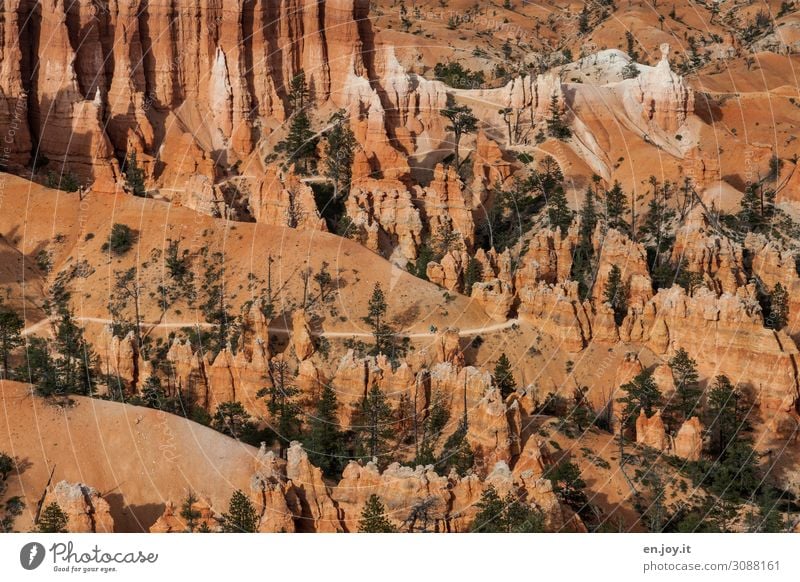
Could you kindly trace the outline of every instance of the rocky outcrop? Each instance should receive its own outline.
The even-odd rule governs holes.
[[[692,417],[683,423],[675,436],[673,446],[673,451],[675,455],[688,461],[696,461],[700,459],[702,453],[703,443],[703,427],[697,417]]]
[[[38,139],[38,155],[48,159],[57,173],[70,172],[85,184],[92,184],[93,190],[100,192],[113,192],[120,172],[112,146],[104,130],[104,97],[99,87],[91,94],[82,92],[75,67],[75,54],[70,41],[65,4],[59,0],[45,0],[29,8],[40,21],[38,30],[29,23],[20,38],[27,42],[34,42],[39,51],[34,57],[39,64],[35,90],[30,91],[30,130]],[[35,42],[33,37],[37,35],[46,41]],[[24,59],[10,65],[22,66]],[[23,94],[6,97],[22,98]]]
[[[354,182],[346,203],[347,214],[351,219],[361,243],[376,252],[381,252],[389,256],[396,254],[397,260],[412,261],[416,259],[418,249],[422,241],[423,224],[410,192],[402,182],[367,178]]]
[[[489,317],[495,321],[500,322],[506,321],[511,310],[514,300],[514,295],[513,290],[510,285],[499,279],[492,280],[494,281],[481,282],[477,282],[472,285],[471,297],[479,303],[484,309]]]
[[[114,525],[109,504],[96,489],[82,483],[69,483],[65,481],[60,481],[46,492],[41,508],[45,508],[52,503],[56,503],[67,516],[68,520],[66,530],[71,533],[113,533]]]
[[[706,288],[697,289],[693,296],[688,296],[683,288],[676,286],[669,289],[662,289],[640,310],[631,310],[620,328],[620,335],[624,341],[652,342],[655,337],[661,345],[668,345],[670,349],[684,348],[697,361],[700,374],[712,378],[719,374],[727,375],[733,383],[747,387],[759,405],[763,414],[795,417],[794,405],[798,397],[796,370],[797,348],[792,340],[784,333],[765,328],[760,307],[753,284],[738,289],[735,295],[724,293],[719,297],[712,291]]]
[[[800,329],[800,279],[792,252],[783,248],[776,241],[767,241],[764,236],[749,232],[744,241],[744,250],[747,262],[752,273],[760,279],[767,291],[772,292],[778,283],[788,292],[789,316],[786,331],[796,339]]]
[[[656,411],[649,419],[642,408],[636,422],[636,443],[661,451],[667,450],[669,442],[661,415],[660,411]]]
[[[257,222],[279,226],[327,231],[325,222],[321,217],[318,210],[312,189],[291,172],[285,172],[276,166],[271,166],[266,169],[265,175],[258,185],[248,189],[248,207],[252,216]]]
[[[509,145],[532,142],[534,138],[534,128],[548,118],[553,97],[563,114],[566,110],[566,99],[564,87],[556,74],[548,73],[535,76],[529,75],[516,77],[500,88],[490,89],[462,90],[456,93],[466,99],[488,119],[493,127],[505,128],[505,137]]]
[[[718,235],[711,227],[702,207],[698,205],[690,211],[685,220],[677,231],[672,253],[673,264],[683,264],[685,271],[703,275],[706,283],[718,293],[736,293],[737,289],[746,283],[741,246],[728,238]]]
[[[581,302],[578,297],[578,282],[568,282],[552,285],[540,281],[540,283],[523,287],[519,292],[520,305],[519,310],[519,318],[539,328],[543,332],[559,340],[564,350],[571,353],[580,352],[592,336],[587,310],[588,305]]]
[[[191,531],[191,529],[185,518],[181,515],[183,511],[183,504],[179,507],[172,501],[168,500],[165,504],[165,508],[163,513],[155,523],[149,529],[150,533],[183,533]],[[210,531],[219,531],[219,520],[207,499],[199,499],[191,504],[190,508],[197,516],[194,526],[195,531],[207,529]]]
[[[622,282],[629,288],[628,303],[642,305],[652,297],[652,284],[647,264],[647,255],[643,244],[634,242],[620,232],[610,228],[603,238],[598,226],[598,230],[595,234],[594,239],[600,248],[595,251],[598,256],[596,275],[592,293],[595,302],[602,301],[604,291],[608,281],[609,274],[613,266],[617,266],[621,272]]]
[[[312,356],[315,350],[315,346],[310,329],[307,316],[304,310],[298,308],[292,315],[292,329],[291,340],[295,355],[301,361],[305,360]]]
[[[334,499],[344,514],[343,523],[347,532],[358,532],[358,522],[363,508],[370,496],[374,494],[380,497],[386,508],[387,517],[400,529],[425,527],[430,531],[447,531],[445,522],[450,504],[449,482],[447,478],[440,476],[429,467],[403,467],[395,462],[381,473],[373,462],[362,466],[352,460],[344,470],[342,478],[333,491]],[[414,523],[413,507],[422,502],[426,502],[429,523],[425,525],[420,520]]]
[[[23,72],[19,64],[22,62],[22,29],[25,25],[26,16],[21,9],[22,0],[7,0],[0,8],[0,15],[3,25],[0,37],[0,65],[2,69],[0,76],[0,135],[4,136],[4,148],[0,157],[0,169],[21,170],[30,160],[32,143],[28,120],[28,96],[24,87]]]
[[[287,453],[286,476],[291,482],[300,506],[303,519],[299,526],[301,531],[324,532],[337,532],[342,530],[339,511],[331,496],[328,488],[323,481],[321,470],[311,464],[306,453],[299,442],[292,442]]]
[[[641,67],[639,76],[629,82],[626,94],[626,106],[629,100],[638,104],[639,115],[650,127],[673,135],[685,124],[688,118],[694,111],[694,93],[682,77],[671,70],[669,60],[669,44],[661,44],[661,59],[655,67]]]

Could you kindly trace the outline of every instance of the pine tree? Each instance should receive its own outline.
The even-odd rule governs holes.
[[[504,399],[516,391],[517,386],[513,376],[511,362],[504,352],[498,359],[494,368],[493,379],[495,385],[500,391],[502,398]]]
[[[724,453],[729,446],[736,440],[738,434],[747,427],[741,405],[742,395],[725,375],[718,375],[715,379],[713,386],[708,394],[705,414],[707,431],[711,438],[711,452],[719,454]]]
[[[363,320],[372,327],[375,344],[374,351],[376,354],[387,353],[391,351],[392,343],[392,332],[385,320],[388,309],[388,305],[384,294],[380,284],[376,283],[372,294],[368,303],[368,315]]]
[[[583,205],[580,213],[581,217],[580,229],[578,242],[573,255],[573,263],[571,269],[571,279],[579,283],[579,295],[582,300],[588,299],[593,285],[594,271],[594,247],[592,239],[597,222],[597,216],[593,201],[594,195],[591,188],[587,188]]]
[[[502,500],[493,485],[489,485],[483,492],[476,506],[479,510],[470,526],[470,531],[474,533],[539,533],[544,532],[544,520],[541,513],[523,502],[516,494],[510,492]]]
[[[482,268],[481,267],[481,263],[472,256],[468,261],[467,266],[464,272],[464,289],[466,295],[470,295],[474,284],[480,281]]]
[[[301,69],[290,81],[288,98],[291,114],[304,110],[310,97],[310,93],[308,87],[304,70]]]
[[[449,474],[451,470],[455,470],[458,475],[463,476],[467,474],[472,468],[474,464],[474,453],[467,439],[468,430],[468,426],[465,418],[460,421],[457,429],[445,442],[439,459],[435,466],[442,469],[442,474]]]
[[[53,501],[42,510],[37,523],[37,531],[41,533],[65,533],[67,525],[69,521],[69,517],[61,508],[57,502]]]
[[[289,131],[285,140],[276,145],[275,150],[286,154],[286,165],[293,165],[295,170],[299,174],[308,174],[310,161],[316,161],[316,148],[318,139],[312,130],[310,121],[305,111],[300,111],[291,118]]]
[[[470,531],[474,533],[491,533],[503,531],[504,527],[504,512],[505,506],[493,485],[489,485],[483,492],[480,499],[476,504],[478,511],[470,527]]]
[[[589,388],[584,386],[580,388],[576,387],[573,393],[573,407],[569,415],[571,419],[577,427],[579,432],[582,432],[591,425],[594,415],[590,405],[586,397]]]
[[[774,285],[773,291],[770,294],[770,308],[769,327],[776,330],[781,330],[788,324],[789,318],[789,297],[788,293],[782,284],[779,282]]]
[[[43,338],[34,338],[28,338],[24,354],[24,363],[18,368],[16,376],[36,386],[37,393],[43,397],[64,393],[63,386],[59,383],[58,370],[50,349],[49,343]]]
[[[549,108],[549,117],[546,121],[547,129],[548,136],[561,140],[571,138],[571,131],[563,119],[558,97],[555,91],[551,96]]]
[[[125,179],[125,184],[129,192],[138,197],[146,197],[147,193],[145,186],[145,170],[138,165],[136,150],[132,150],[126,160],[124,173]]]
[[[606,192],[606,216],[609,228],[613,228],[629,235],[629,225],[625,219],[625,215],[629,212],[627,197],[619,181],[615,181],[611,189]]]
[[[384,506],[377,495],[372,494],[367,501],[361,515],[359,523],[359,533],[396,533],[396,528],[389,520],[386,515]]]
[[[550,223],[553,228],[560,228],[562,238],[565,237],[573,220],[573,214],[569,206],[564,190],[563,185],[557,184],[547,194],[548,217]]]
[[[473,114],[471,109],[465,105],[451,105],[446,108],[441,110],[440,114],[448,119],[450,123],[445,129],[454,133],[454,149],[455,167],[460,169],[459,148],[460,142],[463,135],[473,133],[477,130],[478,119]]]
[[[185,521],[188,532],[194,532],[197,527],[197,523],[201,516],[201,513],[193,507],[199,500],[193,491],[190,490],[187,495],[182,504],[180,514],[181,518]]]
[[[5,305],[0,298],[0,362],[3,366],[0,378],[8,379],[10,375],[9,361],[11,353],[17,348],[24,344],[24,340],[21,334],[24,327],[24,321],[15,311]]]
[[[631,381],[621,386],[620,389],[625,392],[625,396],[617,400],[624,405],[622,416],[623,423],[627,426],[632,425],[642,409],[649,418],[654,412],[656,407],[661,401],[662,395],[654,379],[651,371],[647,370],[643,370]]]
[[[330,121],[332,128],[328,134],[325,149],[325,175],[334,184],[334,200],[343,197],[348,194],[352,177],[352,168],[357,142],[353,133],[346,121],[345,110],[334,113]]]
[[[380,461],[388,455],[390,446],[390,441],[394,434],[393,412],[385,396],[375,382],[368,392],[362,399],[357,409],[352,428],[356,441],[356,454],[360,457],[369,459],[376,458]]]
[[[241,402],[228,401],[219,404],[215,413],[211,421],[211,426],[216,430],[233,438],[246,441],[253,435],[256,427],[249,414],[245,409]]]
[[[584,5],[579,15],[579,32],[584,35],[590,31],[589,18],[589,12],[587,4]]]
[[[672,413],[676,415],[676,421],[686,420],[693,416],[698,414],[700,400],[702,393],[698,383],[699,379],[696,361],[689,356],[685,349],[680,348],[669,361],[675,384],[675,394],[669,407]]]
[[[603,301],[610,304],[614,312],[615,321],[617,325],[621,325],[624,318],[627,312],[627,303],[628,287],[622,280],[622,274],[620,268],[615,264],[611,267],[603,293]]]
[[[90,396],[94,394],[97,377],[96,369],[97,363],[97,358],[90,343],[85,338],[83,329],[77,325],[71,311],[63,306],[58,308],[59,316],[54,342],[55,351],[58,356],[54,361],[58,382],[63,392]]]
[[[580,514],[584,514],[590,509],[588,499],[584,490],[586,486],[585,482],[581,477],[581,472],[579,467],[575,464],[567,460],[563,460],[554,466],[545,473],[545,478],[549,479],[553,485],[553,490],[560,501],[566,504]]]
[[[258,527],[259,517],[254,506],[250,500],[241,490],[236,490],[230,499],[228,512],[223,514],[222,518],[223,530],[228,533],[255,533]]]
[[[269,366],[272,385],[259,391],[258,396],[267,398],[267,407],[271,420],[271,428],[282,448],[293,440],[301,433],[301,422],[300,417],[301,409],[296,399],[300,392],[293,383],[288,362],[282,358],[273,358],[270,362]]]
[[[325,384],[322,389],[315,412],[308,421],[308,430],[304,445],[311,462],[322,470],[325,475],[330,476],[338,474],[341,469],[343,450],[343,439],[338,420],[338,403],[335,391],[329,384]]]

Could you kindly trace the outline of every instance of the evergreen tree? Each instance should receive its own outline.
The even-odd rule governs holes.
[[[228,401],[220,403],[211,421],[211,426],[216,430],[236,439],[247,441],[252,437],[256,427],[249,414],[245,409],[241,402]]]
[[[590,15],[587,4],[584,4],[583,8],[579,14],[579,23],[578,28],[580,33],[584,34],[588,33],[591,29],[589,23],[589,15]]]
[[[345,112],[343,110],[334,114],[330,121],[332,128],[328,133],[325,149],[325,175],[334,185],[334,199],[344,197],[348,194],[352,177],[352,167],[357,143],[354,134],[347,123]]]
[[[502,398],[504,399],[516,391],[517,386],[513,376],[511,362],[504,352],[498,359],[494,368],[493,379],[495,385],[500,391]]]
[[[467,439],[468,427],[465,417],[460,422],[458,427],[454,433],[446,440],[439,459],[435,466],[442,469],[442,474],[449,474],[451,470],[455,470],[458,475],[463,476],[467,474],[472,468],[474,464],[474,454],[470,445]]]
[[[53,501],[42,510],[37,523],[37,531],[40,533],[66,533],[66,528],[69,521],[69,517],[61,508],[57,502]]]
[[[318,138],[311,129],[311,123],[305,111],[300,111],[291,117],[289,131],[285,139],[276,145],[275,150],[286,154],[286,165],[293,165],[295,171],[299,174],[309,174],[310,162],[316,161],[316,150]]]
[[[670,411],[676,416],[676,421],[680,422],[698,414],[700,400],[702,393],[698,383],[699,379],[696,361],[689,356],[685,349],[680,348],[669,361],[675,384],[675,393],[669,407]]]
[[[474,284],[480,281],[481,277],[481,263],[472,256],[468,261],[466,269],[464,271],[464,285],[465,295],[470,295]]]
[[[0,378],[8,379],[10,375],[9,359],[12,352],[17,348],[23,345],[24,341],[21,333],[24,327],[24,321],[15,311],[5,305],[0,298],[0,362],[3,366]]]
[[[724,453],[728,448],[747,427],[745,416],[741,406],[742,395],[725,375],[718,375],[715,379],[714,384],[708,395],[706,411],[706,423],[707,431],[711,438],[711,452],[718,454]]]
[[[581,472],[578,466],[567,460],[563,460],[546,472],[544,477],[551,481],[553,485],[553,490],[560,501],[566,504],[580,514],[586,514],[589,509],[589,503],[585,491],[586,483],[581,477]]]
[[[562,238],[566,236],[573,219],[573,214],[569,206],[564,190],[563,185],[557,183],[547,194],[548,217],[550,223],[553,228],[560,228]]]
[[[328,270],[329,264],[324,260],[319,271],[313,276],[314,280],[317,284],[319,291],[319,299],[324,302],[326,300],[327,294],[332,286],[333,282],[333,278]]]
[[[770,188],[765,188],[763,183],[758,182],[749,184],[746,188],[740,204],[741,209],[737,216],[739,222],[746,231],[763,232],[767,230],[774,213],[775,190]]]
[[[13,496],[0,503],[0,533],[7,533],[12,532],[15,520],[23,512],[25,505],[20,496]],[[14,459],[4,452],[0,452],[0,501],[3,501],[7,488],[7,480],[11,472],[17,467]]]
[[[576,388],[573,392],[573,408],[569,415],[571,419],[576,425],[579,432],[582,432],[591,425],[594,415],[590,405],[586,397],[589,388],[585,386],[580,388]]]
[[[643,370],[631,381],[621,386],[621,390],[625,391],[625,396],[617,400],[625,406],[622,412],[622,417],[623,423],[627,426],[634,424],[637,417],[642,409],[648,417],[653,415],[656,406],[660,404],[662,395],[654,379],[651,371],[647,370]]]
[[[273,358],[269,365],[272,386],[259,391],[258,395],[267,399],[267,407],[271,420],[271,428],[282,448],[300,435],[301,427],[300,417],[301,409],[296,399],[300,392],[292,382],[291,372],[287,361],[282,358]]]
[[[48,343],[44,338],[34,338],[28,338],[26,348],[24,353],[25,361],[17,371],[16,376],[36,386],[37,393],[42,396],[47,396],[64,393],[63,388],[59,382],[58,371]]]
[[[329,384],[325,384],[322,389],[320,397],[317,403],[315,412],[308,421],[308,430],[304,446],[312,463],[317,466],[328,476],[334,476],[340,472],[342,463],[343,447],[343,437],[338,422],[338,403],[335,391]]]
[[[194,532],[197,527],[198,521],[201,517],[201,513],[193,507],[199,500],[193,491],[190,490],[187,495],[182,504],[180,514],[181,518],[185,521],[188,532]]]
[[[789,297],[788,293],[782,284],[779,282],[774,285],[773,291],[770,294],[770,308],[769,327],[776,330],[781,330],[788,324],[789,316]]]
[[[390,446],[390,441],[394,434],[393,421],[393,412],[385,396],[375,382],[368,392],[362,399],[357,409],[352,428],[356,441],[356,456],[369,459],[376,458],[380,461],[388,455]]]
[[[465,105],[451,105],[446,108],[441,110],[440,114],[448,119],[450,123],[445,129],[454,133],[454,149],[455,167],[460,169],[459,148],[460,142],[463,135],[473,133],[477,130],[478,119],[473,114],[471,109]]]
[[[671,209],[668,203],[672,196],[674,185],[668,181],[661,183],[652,175],[649,180],[652,190],[652,197],[648,204],[648,210],[641,228],[640,232],[647,237],[647,246],[653,255],[654,259],[651,264],[651,271],[655,270],[661,263],[663,253],[671,248],[674,241],[674,235],[672,227],[672,222],[675,217],[675,211]]]
[[[755,533],[781,533],[787,531],[789,524],[779,509],[781,498],[773,488],[766,486],[757,498],[757,510],[751,513],[748,517],[748,531]]]
[[[579,237],[577,245],[573,255],[573,263],[571,269],[571,279],[579,283],[579,295],[582,301],[589,297],[593,284],[594,272],[594,247],[592,239],[597,222],[597,216],[593,201],[594,195],[591,188],[587,188],[583,205],[580,213],[581,219]]]
[[[368,315],[363,320],[371,326],[375,340],[374,354],[390,353],[392,346],[392,331],[385,321],[388,309],[388,305],[384,294],[380,284],[376,283],[372,294],[368,303]]]
[[[617,325],[621,325],[627,312],[627,304],[628,286],[622,280],[622,274],[620,269],[615,263],[611,268],[603,293],[603,301],[610,304],[614,312],[615,321]]]
[[[250,500],[241,490],[236,490],[230,499],[228,512],[223,514],[222,518],[223,531],[229,533],[255,533],[258,527],[259,517],[254,506]]]
[[[479,510],[470,526],[470,531],[474,533],[544,533],[544,521],[541,513],[523,502],[516,494],[509,492],[505,498],[501,499],[493,485],[489,485],[483,492],[476,506]]]
[[[90,396],[94,394],[97,377],[96,369],[97,363],[97,358],[90,343],[85,338],[83,329],[77,325],[71,311],[62,305],[59,309],[59,318],[53,343],[57,356],[55,360],[55,369],[59,384],[63,392]]]
[[[0,452],[0,482],[5,482],[11,472],[15,469],[16,465],[13,458],[4,452]]]
[[[611,189],[606,192],[606,215],[608,226],[629,235],[629,225],[624,217],[629,211],[628,206],[627,197],[619,181],[615,181]]]
[[[317,146],[318,138],[311,129],[311,123],[306,111],[306,107],[309,97],[309,93],[306,83],[304,71],[301,70],[291,81],[290,86],[289,100],[291,111],[291,116],[289,124],[289,130],[285,139],[275,145],[275,151],[284,153],[286,157],[286,165],[293,165],[296,172],[300,174],[308,174],[310,162],[317,162]]]
[[[546,121],[548,136],[561,140],[570,138],[572,134],[570,129],[563,118],[557,94],[554,92],[551,96],[549,108],[549,117]]]
[[[304,110],[310,97],[310,93],[306,79],[305,71],[301,69],[290,81],[288,97],[290,110],[291,114]]]
[[[372,494],[367,501],[361,515],[359,523],[359,533],[394,533],[397,531],[395,527],[389,520],[386,515],[384,506],[377,495]]]
[[[126,189],[135,196],[142,197],[146,197],[147,193],[145,186],[145,170],[138,165],[136,150],[132,150],[126,159],[124,172]]]

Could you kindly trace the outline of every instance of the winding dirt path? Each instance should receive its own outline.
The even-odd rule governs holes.
[[[464,336],[473,336],[485,333],[492,333],[505,330],[519,324],[520,319],[511,319],[504,322],[472,328],[459,329],[459,335]],[[175,329],[200,327],[201,328],[214,328],[215,324],[204,322],[167,322],[151,323],[143,322],[140,326],[152,329]],[[332,338],[373,337],[371,332],[356,331],[352,332],[338,331],[324,331],[320,333],[312,333],[314,336]],[[23,337],[43,330],[53,319],[47,318],[25,328],[22,332]],[[400,332],[395,335],[412,339],[417,339],[434,337],[437,332],[429,332],[405,333]],[[114,322],[110,319],[91,317],[74,317],[75,321],[89,323],[110,324]],[[293,331],[288,328],[269,327],[270,333],[289,334]]]

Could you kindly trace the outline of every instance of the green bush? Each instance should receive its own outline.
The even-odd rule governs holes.
[[[136,240],[136,233],[129,226],[119,223],[115,223],[112,227],[109,237],[108,242],[103,246],[103,250],[109,250],[116,255],[123,255],[130,250]]]

